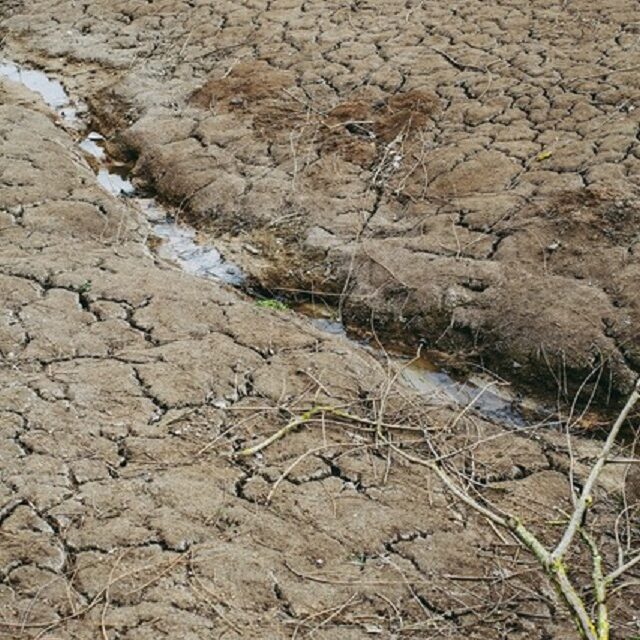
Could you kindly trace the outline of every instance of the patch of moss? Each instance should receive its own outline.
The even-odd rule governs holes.
[[[264,299],[266,300],[261,300],[256,303],[257,307],[279,311],[285,311],[290,308],[284,303],[278,300],[274,299]]]

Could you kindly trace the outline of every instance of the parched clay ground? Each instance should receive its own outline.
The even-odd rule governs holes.
[[[265,437],[301,410],[314,404],[345,405],[360,416],[374,418],[390,377],[382,364],[347,340],[323,334],[292,314],[269,312],[225,286],[192,277],[154,259],[146,245],[147,227],[135,210],[101,190],[73,140],[31,93],[5,82],[0,87],[0,293],[3,303],[0,330],[0,636],[19,639],[293,638],[445,637],[572,638],[571,630],[550,589],[517,547],[459,506],[424,469],[409,467],[378,449],[362,423],[315,425],[292,435],[250,462],[234,459],[234,452]],[[460,462],[476,481],[487,485],[485,496],[519,513],[549,541],[556,533],[546,524],[569,499],[565,437],[524,432],[513,434],[472,415],[457,421],[455,412],[391,388],[385,421],[430,428],[433,445],[467,449]],[[614,513],[620,500],[621,471],[613,468],[599,496],[597,515],[604,548],[611,549]],[[614,602],[619,638],[637,633],[634,613],[640,594],[631,590]],[[577,475],[583,478],[596,444],[576,441]],[[397,433],[397,440],[419,442],[420,429]],[[265,499],[286,469],[269,506]]]
[[[0,455],[0,633],[7,638],[289,638],[294,634],[330,638],[394,637],[481,635],[494,625],[517,638],[560,633],[565,628],[548,588],[526,570],[530,563],[449,500],[430,475],[394,463],[387,471],[385,454],[365,447],[370,435],[346,427],[296,433],[254,462],[236,463],[230,455],[283,424],[289,411],[314,403],[348,404],[363,415],[385,385],[384,367],[343,339],[325,336],[291,315],[274,315],[225,287],[191,277],[154,260],[145,245],[145,225],[132,209],[101,191],[70,136],[54,125],[52,115],[26,92],[6,83],[0,93],[1,218],[0,289],[4,301],[0,329]],[[568,484],[540,443],[506,434],[495,451],[478,451],[482,469],[511,500],[521,493],[550,509],[554,501],[565,502]],[[317,449],[289,474],[270,506],[263,505],[269,489],[295,458],[308,449]],[[426,410],[426,422],[442,429],[454,418],[449,410]],[[470,419],[461,432],[495,433],[499,428]],[[466,575],[476,575],[480,582],[469,589]]]
[[[233,453],[261,440],[313,403],[348,406],[353,414],[374,419],[390,379],[385,365],[344,339],[323,334],[292,313],[272,313],[229,287],[193,278],[154,258],[147,245],[148,227],[133,208],[103,192],[73,139],[31,93],[4,81],[0,91],[0,637],[53,639],[260,638],[575,638],[560,604],[527,555],[453,500],[430,473],[387,454],[360,422],[313,424],[247,461]],[[355,293],[345,310],[377,309],[411,292],[403,316],[442,319],[434,306],[479,329],[493,318],[512,322],[511,329],[490,334],[511,354],[517,337],[525,350],[545,312],[558,314],[544,338],[578,357],[563,341],[585,326],[601,349],[619,353],[619,381],[634,357],[633,289],[635,204],[631,192],[636,112],[605,103],[586,125],[601,123],[584,166],[607,171],[595,158],[607,143],[624,179],[582,191],[591,170],[559,169],[565,137],[579,136],[578,114],[604,84],[620,80],[620,91],[632,95],[634,75],[616,75],[579,90],[566,130],[543,110],[565,90],[544,64],[581,76],[599,73],[599,65],[631,66],[635,37],[621,7],[607,18],[567,1],[565,19],[540,4],[534,21],[516,7],[492,8],[494,20],[483,19],[483,4],[443,8],[430,3],[389,7],[389,15],[367,3],[247,3],[61,2],[3,3],[5,55],[58,70],[73,93],[89,98],[103,131],[121,134],[120,148],[139,152],[138,173],[226,239],[257,275],[296,282],[321,276],[338,289],[345,269]],[[428,428],[433,446],[465,450],[453,460],[490,500],[518,512],[547,542],[554,540],[570,494],[566,440],[553,432],[510,432],[470,414],[461,418],[394,385],[387,399],[386,421]],[[590,518],[610,562],[624,467],[609,467]],[[536,124],[530,102],[477,111],[495,92],[526,91],[524,78],[549,85]],[[615,638],[637,637],[640,594],[635,587],[612,600]],[[596,444],[575,439],[576,481],[583,482]],[[521,110],[523,137],[498,143],[499,119],[513,117]],[[607,51],[607,60],[576,62],[581,50],[563,32]],[[397,431],[393,437],[427,456],[421,432]],[[561,244],[544,259],[530,250],[532,234]],[[577,236],[593,244],[578,263],[564,249]],[[570,327],[561,308],[537,308],[553,286],[555,303],[577,311]],[[411,172],[419,139],[428,151],[424,165]],[[528,160],[551,146],[554,155],[540,162]],[[263,256],[240,252],[244,243],[256,244]],[[546,57],[531,44],[550,38]],[[278,246],[295,271],[284,272]],[[588,579],[574,556],[573,575]],[[504,57],[506,67],[491,64],[493,55]]]
[[[6,9],[5,34],[12,51],[62,71],[78,91],[90,99],[102,130],[119,135],[121,149],[138,158],[137,174],[204,228],[224,237],[236,256],[263,285],[349,295],[340,306],[346,320],[369,326],[372,312],[378,327],[413,344],[423,337],[433,346],[478,358],[505,375],[556,388],[581,378],[604,361],[615,392],[626,393],[640,362],[638,278],[640,71],[639,27],[636,0],[507,2],[410,0],[387,2],[307,0],[76,1],[36,0]]]

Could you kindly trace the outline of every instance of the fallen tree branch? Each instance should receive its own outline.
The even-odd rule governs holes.
[[[620,431],[629,414],[640,398],[640,380],[635,388],[615,422],[606,440],[601,452],[593,466],[574,509],[572,516],[563,536],[552,554],[553,561],[563,558],[567,551],[580,527],[586,511],[593,500],[592,493],[596,483],[614,445]]]
[[[254,446],[243,449],[236,455],[239,457],[248,457],[257,454],[275,442],[283,438],[292,431],[310,421],[316,415],[331,409],[330,407],[320,406],[315,406],[305,412],[301,415],[293,419],[282,428],[260,443]]]
[[[486,519],[495,527],[499,527],[507,531],[536,558],[540,568],[552,584],[574,621],[582,638],[586,640],[610,640],[610,623],[607,603],[609,586],[617,579],[640,563],[640,553],[608,574],[604,574],[602,555],[594,538],[583,526],[584,517],[593,501],[592,495],[604,466],[607,462],[622,427],[640,398],[640,379],[633,392],[615,421],[599,455],[593,465],[579,497],[576,501],[561,539],[555,548],[549,550],[517,515],[504,512],[493,505],[475,497],[460,483],[444,463],[449,456],[435,456],[431,459],[409,453],[387,436],[393,429],[393,425],[385,425],[381,413],[375,421],[351,414],[339,408],[327,406],[315,406],[292,420],[284,427],[257,445],[242,450],[238,455],[245,457],[256,454],[297,428],[311,422],[317,414],[328,414],[341,419],[375,426],[376,445],[385,447],[408,462],[429,469],[438,477],[448,491],[474,511]],[[590,549],[592,560],[591,578],[595,601],[595,618],[568,573],[564,559],[575,538],[579,533]],[[304,454],[288,468],[269,494],[270,499],[277,486],[296,464],[308,454]]]
[[[589,640],[610,640],[610,624],[607,603],[607,589],[611,583],[640,562],[640,554],[605,577],[602,557],[594,538],[582,528],[582,523],[586,512],[593,500],[592,494],[602,470],[608,459],[617,437],[628,416],[640,398],[640,379],[615,422],[592,468],[560,541],[553,551],[548,550],[532,532],[516,517],[510,514],[498,513],[492,508],[480,503],[456,482],[438,460],[428,460],[408,454],[385,438],[385,443],[406,460],[431,469],[449,490],[460,500],[494,524],[509,530],[523,546],[533,554],[565,604],[577,626],[582,638]],[[591,551],[592,559],[592,584],[596,600],[596,620],[592,619],[584,600],[579,594],[568,575],[564,558],[578,532],[582,535]]]

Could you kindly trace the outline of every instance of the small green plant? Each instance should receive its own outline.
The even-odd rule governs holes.
[[[91,280],[87,280],[79,287],[78,292],[81,294],[85,294],[89,292],[91,290],[92,286],[92,282]]]
[[[285,311],[290,308],[284,303],[276,299],[264,299],[266,300],[261,300],[256,303],[258,307],[272,310],[281,311]]]

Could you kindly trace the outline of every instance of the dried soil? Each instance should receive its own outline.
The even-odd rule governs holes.
[[[120,136],[121,150],[138,158],[137,174],[198,224],[225,242],[257,280],[275,290],[311,290],[332,300],[345,291],[340,308],[351,323],[370,326],[413,345],[422,339],[443,350],[457,351],[508,376],[570,394],[594,367],[604,367],[608,390],[625,395],[640,364],[638,280],[639,53],[635,1],[625,0],[596,4],[582,0],[560,3],[466,2],[341,3],[322,0],[253,2],[52,2],[38,0],[3,23],[12,49],[64,69],[69,81],[90,100],[101,126]],[[263,253],[243,250],[247,244]]]
[[[315,425],[291,435],[256,459],[238,462],[234,452],[267,436],[310,403],[347,404],[360,415],[372,416],[389,373],[370,353],[293,315],[265,310],[232,289],[182,273],[149,252],[147,223],[126,203],[101,191],[74,141],[32,95],[5,82],[0,87],[0,506],[0,633],[9,638],[293,638],[446,637],[571,638],[575,635],[552,591],[518,550],[451,498],[431,474],[392,460],[354,425]],[[593,7],[584,3],[411,3],[382,7],[366,2],[91,2],[33,0],[2,23],[6,54],[57,70],[72,91],[87,98],[103,131],[119,137],[120,150],[137,157],[137,173],[199,224],[217,234],[256,277],[270,284],[340,291],[349,280],[345,312],[358,320],[369,313],[408,336],[445,340],[533,373],[543,364],[583,372],[594,364],[593,348],[611,361],[614,388],[624,391],[637,358],[637,210],[633,170],[637,165],[637,112],[631,110],[639,76],[610,70],[632,67],[637,39],[632,2]],[[497,504],[516,509],[546,541],[555,538],[558,509],[569,509],[569,458],[563,434],[510,432],[471,413],[456,421],[456,412],[393,388],[388,419],[430,427],[438,445],[471,449],[456,462]],[[623,467],[608,468],[592,514],[608,560],[612,554]],[[615,637],[637,637],[638,591],[631,589],[613,600]],[[597,444],[577,437],[575,479],[583,481]],[[279,485],[270,505],[264,499],[296,458],[313,449]],[[241,249],[246,242],[260,246],[262,257]]]

